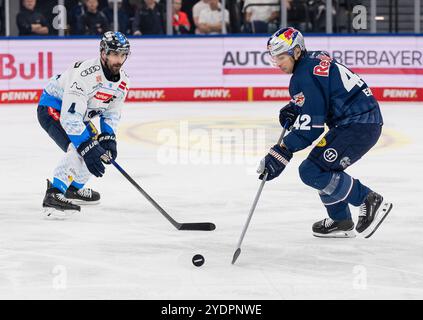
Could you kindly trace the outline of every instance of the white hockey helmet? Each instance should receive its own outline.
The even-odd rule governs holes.
[[[272,60],[279,55],[283,53],[287,53],[291,56],[295,55],[294,54],[294,48],[298,46],[302,52],[306,50],[303,36],[300,31],[296,29],[291,27],[286,27],[288,28],[283,28],[274,33],[269,39],[267,43],[267,49],[270,56]]]

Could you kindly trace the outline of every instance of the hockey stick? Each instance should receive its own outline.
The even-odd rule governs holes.
[[[249,213],[248,217],[241,234],[240,238],[238,242],[236,251],[234,253],[232,261],[232,264],[234,264],[238,258],[241,253],[241,245],[252,217],[259,199],[268,175],[268,172],[265,172],[261,183],[256,195]],[[277,144],[280,145],[285,134],[287,125],[283,128],[283,130],[278,140]]]
[[[145,191],[130,177],[128,173],[126,173],[124,169],[111,158],[111,162],[116,168],[135,188],[155,207],[174,227],[179,230],[191,230],[206,231],[210,231],[215,230],[216,227],[215,224],[209,222],[191,223],[180,223],[173,219],[157,202],[148,195],[146,191]]]

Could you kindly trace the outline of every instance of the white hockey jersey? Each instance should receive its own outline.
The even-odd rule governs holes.
[[[60,111],[60,121],[62,126],[68,135],[71,141],[76,148],[83,142],[88,140],[93,135],[87,126],[92,118],[100,116],[100,131],[114,134],[121,115],[121,109],[129,89],[129,81],[125,72],[121,68],[120,73],[120,78],[117,82],[108,81],[105,76],[99,58],[79,62],[77,62],[63,73],[52,77],[44,90],[40,100],[39,105],[53,108]]]

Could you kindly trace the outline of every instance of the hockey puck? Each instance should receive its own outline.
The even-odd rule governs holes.
[[[197,254],[193,256],[192,261],[193,264],[198,267],[202,266],[204,264],[205,260],[203,256],[199,254]]]

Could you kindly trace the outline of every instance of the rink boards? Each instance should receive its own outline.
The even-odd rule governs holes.
[[[130,91],[127,98],[128,102],[171,101],[277,101],[289,99],[288,87],[290,76],[282,74],[270,64],[266,51],[266,37],[215,37],[185,38],[130,38],[132,54],[124,66],[130,78]],[[309,50],[326,50],[333,57],[360,75],[372,89],[375,96],[382,101],[423,101],[423,37],[415,36],[366,36],[338,36],[334,37],[306,36],[306,45]],[[38,101],[41,92],[49,78],[64,71],[77,61],[94,57],[99,51],[99,38],[72,38],[64,40],[52,39],[28,39],[0,40],[0,103],[33,103]]]

